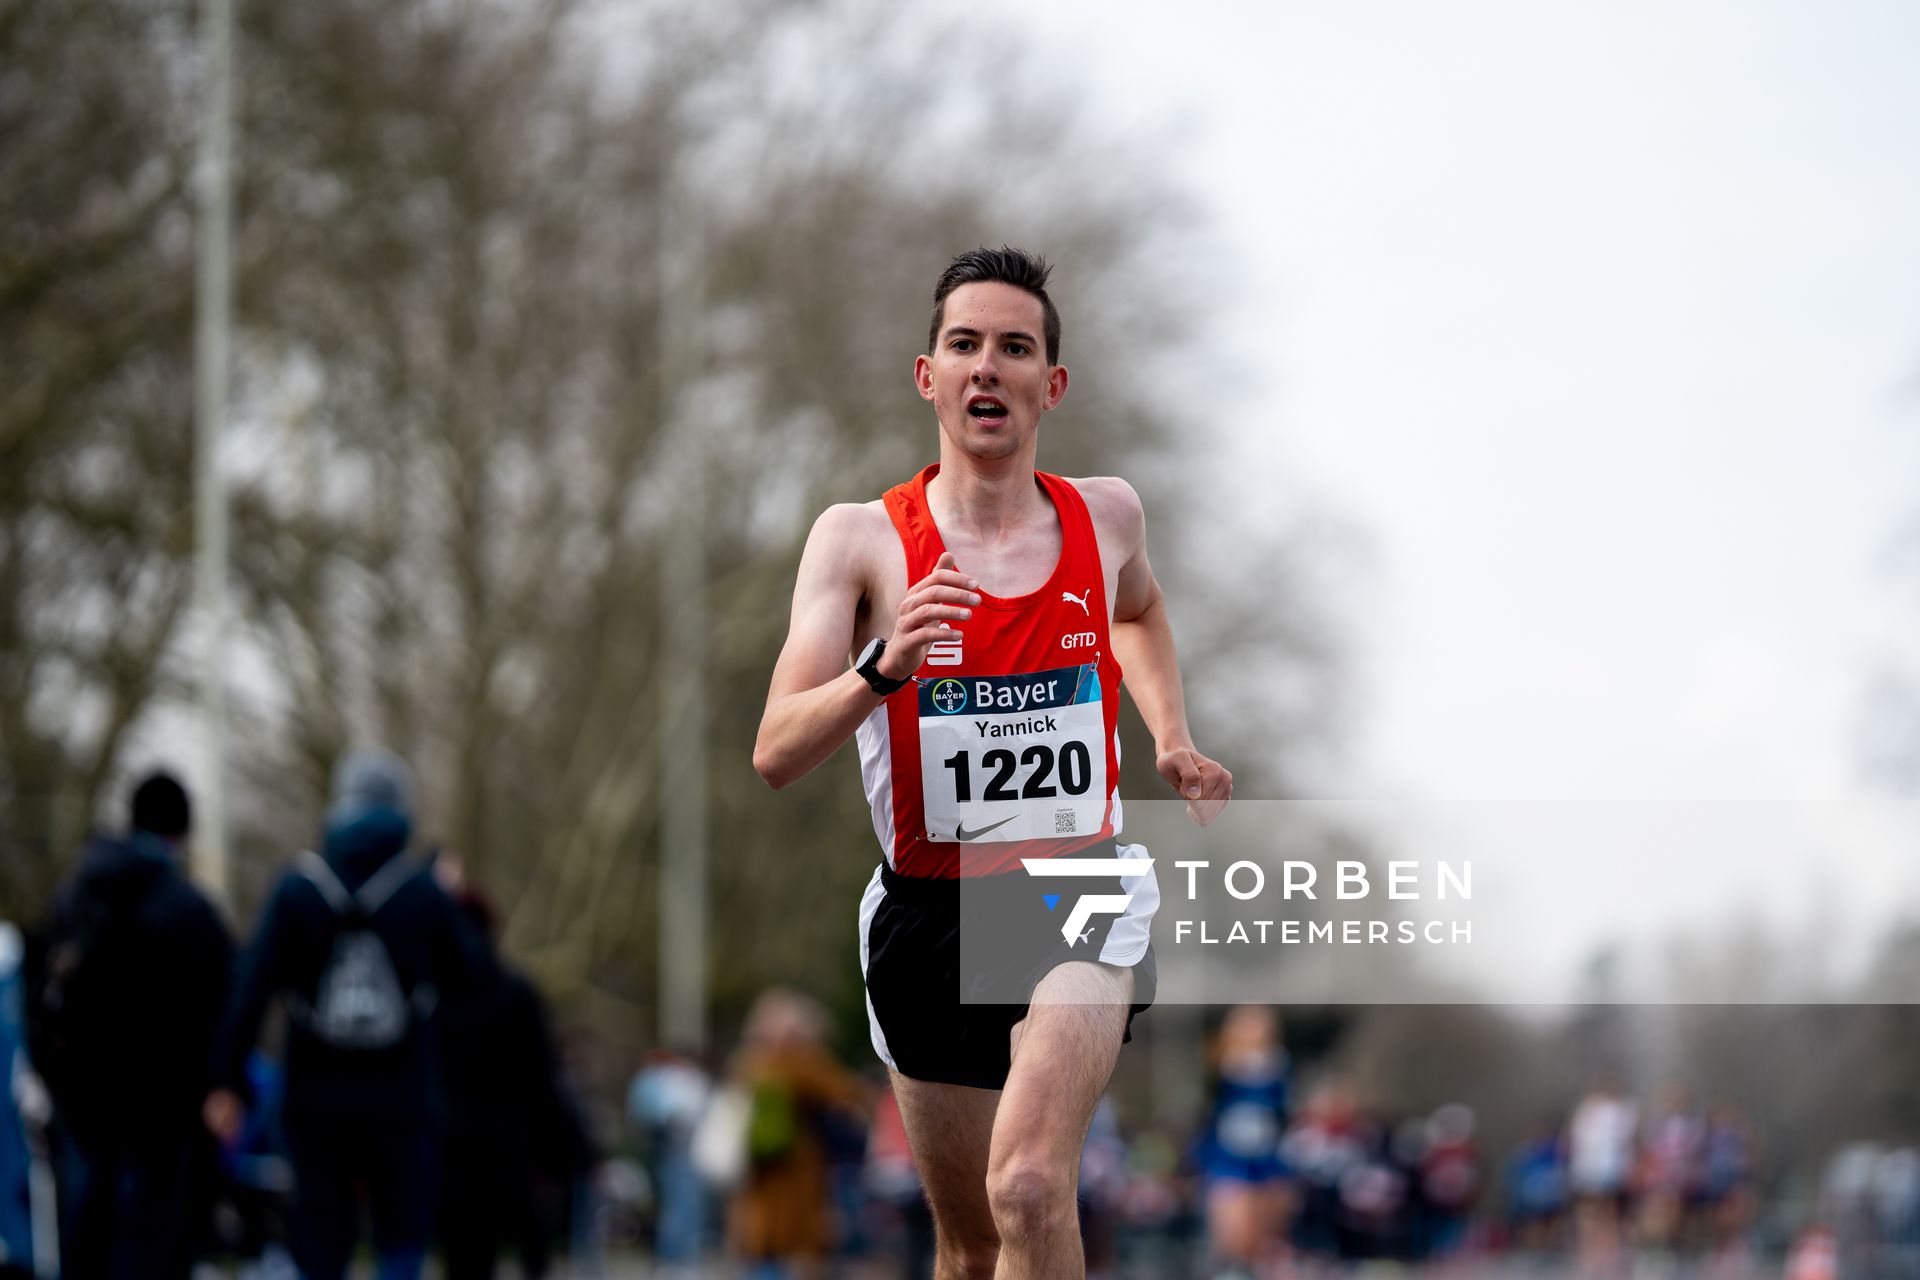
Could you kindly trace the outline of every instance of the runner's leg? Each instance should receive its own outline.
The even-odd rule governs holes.
[[[1000,1245],[987,1195],[989,1144],[1001,1095],[997,1091],[916,1080],[891,1072],[893,1087],[920,1178],[934,1216],[937,1246],[935,1280],[988,1280],[993,1274]]]
[[[1012,1031],[1013,1064],[994,1122],[986,1176],[987,1197],[1001,1242],[998,1280],[1044,1280],[1084,1277],[1085,1268],[1078,1227],[1077,1184],[1080,1157],[1092,1115],[1111,1075],[1123,1039],[1133,981],[1131,969],[1075,961],[1054,969],[1037,986],[1029,1013]]]

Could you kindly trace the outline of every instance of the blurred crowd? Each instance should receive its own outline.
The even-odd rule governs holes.
[[[1638,1100],[1611,1073],[1500,1151],[1484,1151],[1474,1110],[1458,1101],[1397,1117],[1367,1106],[1338,1071],[1309,1072],[1298,1090],[1276,1010],[1246,1005],[1227,1010],[1204,1050],[1210,1102],[1191,1135],[1121,1126],[1109,1101],[1096,1113],[1080,1167],[1082,1221],[1090,1275],[1261,1279],[1348,1274],[1372,1265],[1445,1275],[1782,1277],[1803,1280],[1920,1275],[1920,1153],[1910,1148],[1843,1146],[1814,1187],[1795,1185],[1790,1171],[1765,1169],[1754,1123],[1730,1102],[1697,1105],[1676,1085]],[[827,1055],[819,1007],[793,992],[774,990],[764,996],[731,1063],[710,1069],[690,1054],[658,1053],[633,1079],[626,1107],[643,1196],[627,1218],[632,1239],[681,1275],[705,1274],[709,1259],[731,1256],[756,1276],[930,1276],[933,1237],[896,1107],[879,1077],[862,1085]],[[808,1221],[779,1236],[746,1224]]]
[[[787,1280],[931,1275],[934,1231],[886,1078],[836,1059],[832,1020],[820,1002],[786,987],[762,992],[727,1050],[660,1046],[634,1065],[620,1118],[605,1117],[554,1032],[539,990],[497,950],[492,906],[451,855],[413,852],[411,781],[401,760],[370,750],[342,761],[318,848],[291,861],[241,946],[180,865],[191,812],[186,791],[162,773],[134,789],[126,834],[94,837],[39,922],[0,933],[0,1276],[182,1276],[215,1259],[247,1276],[337,1277],[366,1249],[382,1279],[491,1276],[506,1257],[537,1278],[565,1257],[574,1274],[606,1274],[610,1257],[640,1259],[648,1274]],[[1267,1280],[1384,1265],[1449,1274],[1782,1276],[1798,1280],[1920,1275],[1920,1149],[1845,1144],[1814,1174],[1768,1167],[1756,1123],[1727,1101],[1701,1105],[1675,1086],[1638,1098],[1611,1074],[1524,1134],[1488,1151],[1475,1110],[1457,1100],[1414,1112],[1377,1108],[1330,1061],[1296,1065],[1272,1007],[1227,1008],[1192,1064],[1207,1080],[1206,1105],[1187,1131],[1124,1124],[1109,1099],[1094,1116],[1079,1175],[1089,1274]]]
[[[1842,1148],[1814,1189],[1764,1169],[1753,1122],[1729,1102],[1698,1106],[1677,1086],[1637,1100],[1610,1074],[1499,1152],[1483,1151],[1474,1110],[1458,1101],[1398,1117],[1368,1107],[1340,1073],[1323,1070],[1298,1089],[1276,1011],[1264,1006],[1229,1008],[1204,1050],[1210,1102],[1191,1135],[1122,1127],[1109,1100],[1097,1111],[1081,1162],[1080,1196],[1089,1275],[1260,1279],[1348,1274],[1371,1265],[1449,1275],[1782,1277],[1801,1280],[1920,1275],[1920,1151],[1856,1145]],[[711,1067],[690,1054],[659,1052],[633,1077],[626,1106],[636,1165],[626,1232],[671,1274],[706,1275],[712,1259],[728,1256],[760,1277],[932,1275],[933,1235],[897,1110],[880,1077],[863,1083],[831,1060],[819,1006],[791,991],[765,993],[731,1062]]]
[[[0,1051],[12,1105],[0,1108],[0,1275],[184,1278],[204,1259],[233,1259],[243,1275],[340,1277],[363,1244],[371,1245],[382,1280],[417,1278],[435,1251],[448,1279],[491,1276],[503,1251],[517,1255],[524,1276],[543,1276],[556,1249],[578,1239],[594,1152],[540,995],[495,949],[491,905],[453,858],[414,851],[411,778],[403,762],[383,751],[360,751],[341,761],[318,848],[298,855],[273,888],[243,948],[184,871],[192,808],[184,788],[166,773],[148,777],[133,791],[126,833],[93,837],[33,928],[0,927]]]

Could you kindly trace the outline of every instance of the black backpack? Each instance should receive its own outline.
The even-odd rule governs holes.
[[[311,1003],[297,998],[288,1002],[295,1021],[323,1043],[340,1050],[380,1050],[400,1045],[433,1006],[433,991],[424,983],[409,994],[404,988],[386,944],[373,922],[378,911],[406,882],[426,868],[424,863],[404,855],[393,857],[355,892],[348,891],[330,865],[310,850],[297,858],[295,871],[313,884],[340,921]]]

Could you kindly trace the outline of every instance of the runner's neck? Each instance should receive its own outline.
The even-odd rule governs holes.
[[[936,524],[950,536],[959,532],[984,543],[995,543],[1054,523],[1056,516],[1052,502],[1037,481],[1031,459],[1008,458],[1000,468],[965,457],[948,458],[944,449],[939,472],[926,482],[927,502]]]

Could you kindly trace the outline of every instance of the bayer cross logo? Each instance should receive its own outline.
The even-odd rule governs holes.
[[[936,709],[946,715],[956,714],[967,706],[968,697],[965,685],[959,680],[948,678],[940,681],[931,690],[930,697]]]
[[[1125,858],[1024,858],[1021,863],[1029,875],[1044,878],[1058,876],[1083,877],[1112,877],[1143,876],[1150,872],[1152,865],[1151,857]],[[1081,942],[1091,942],[1092,930],[1087,928],[1091,917],[1097,914],[1119,915],[1127,909],[1133,897],[1131,892],[1118,894],[1087,894],[1077,898],[1062,924],[1060,932],[1071,948]],[[1043,894],[1050,913],[1057,906],[1059,894]]]

